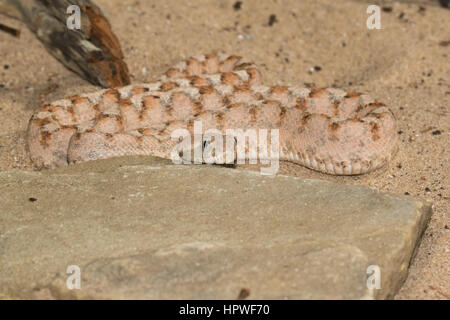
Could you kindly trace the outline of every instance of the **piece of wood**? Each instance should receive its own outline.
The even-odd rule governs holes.
[[[20,30],[15,29],[2,24],[0,24],[0,31],[6,32],[7,33],[15,37],[19,37],[20,35]]]
[[[118,39],[112,31],[110,24],[99,8],[90,0],[0,0],[0,13],[12,18],[17,19],[25,23],[28,27],[44,45],[46,49],[50,53],[68,68],[93,84],[105,87],[116,87],[126,85],[130,83],[129,73]],[[67,26],[68,15],[67,10],[70,5],[77,5],[81,12],[81,28],[77,30],[70,30]]]

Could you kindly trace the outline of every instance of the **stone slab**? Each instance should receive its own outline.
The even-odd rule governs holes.
[[[393,297],[407,276],[409,264],[432,212],[430,203],[410,197],[379,193],[371,188],[283,176],[262,176],[258,173],[213,166],[176,166],[164,160],[148,157],[129,157],[80,164],[52,171],[34,172],[13,171],[0,173],[0,298],[111,299],[233,299],[245,297],[252,299],[381,299]],[[69,290],[66,285],[68,265],[78,265],[81,271],[81,290]],[[377,265],[381,275],[381,289],[368,289],[367,284],[367,267]]]

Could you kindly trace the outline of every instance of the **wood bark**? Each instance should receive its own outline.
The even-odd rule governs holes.
[[[112,31],[110,24],[99,8],[90,0],[0,0],[0,14],[22,21],[35,35],[43,44],[47,50],[51,54],[68,68],[93,84],[105,87],[116,87],[126,85],[130,83],[129,73],[118,39]],[[77,30],[72,30],[67,27],[67,20],[69,16],[67,10],[70,5],[77,5],[81,11],[81,28]],[[0,24],[0,30],[18,36],[18,30]]]

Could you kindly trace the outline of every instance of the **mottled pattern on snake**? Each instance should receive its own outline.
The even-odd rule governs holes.
[[[396,143],[396,121],[391,111],[382,103],[376,101],[364,94],[331,88],[320,89],[291,86],[262,86],[260,73],[253,64],[244,62],[240,57],[217,54],[192,57],[170,69],[156,83],[136,84],[117,89],[109,89],[67,98],[42,107],[33,115],[28,127],[28,145],[31,158],[37,169],[63,166],[71,163],[129,155],[151,155],[168,158],[177,142],[170,138],[173,130],[183,128],[192,132],[194,121],[202,120],[203,130],[210,128],[224,129],[279,129],[280,141],[280,160],[293,162],[329,174],[346,175],[367,173],[386,164],[391,159]]]

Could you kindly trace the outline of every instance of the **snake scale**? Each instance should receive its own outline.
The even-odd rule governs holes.
[[[27,140],[30,157],[36,169],[60,167],[72,163],[129,155],[151,155],[168,158],[176,142],[171,139],[171,134],[174,130],[183,128],[192,132],[194,121],[202,121],[203,129],[214,128],[224,130],[228,128],[255,129],[279,129],[280,160],[292,162],[325,173],[336,175],[364,174],[385,165],[391,158],[396,147],[396,121],[392,112],[382,103],[360,93],[331,88],[305,88],[293,86],[268,86],[261,84],[261,76],[254,64],[243,61],[241,57],[221,54],[210,54],[191,58],[172,67],[154,83],[137,84],[115,89],[108,89],[63,99],[41,107],[32,117],[29,123]]]

